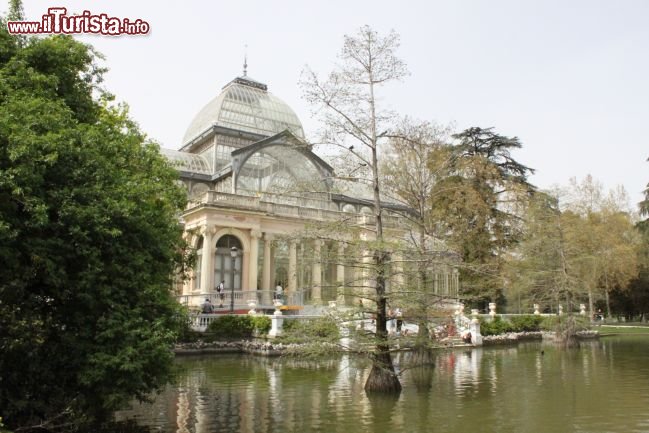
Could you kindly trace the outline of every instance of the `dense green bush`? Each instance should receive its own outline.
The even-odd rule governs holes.
[[[541,324],[543,321],[543,317],[538,315],[524,315],[522,316],[512,316],[510,319],[511,325],[513,332],[536,332],[541,330]]]
[[[283,334],[281,338],[284,340],[294,342],[311,342],[315,340],[336,340],[340,338],[339,330],[335,321],[331,318],[323,317],[323,318],[303,320],[303,319],[284,320],[283,325]]]
[[[224,315],[216,320],[212,321],[207,328],[206,335],[213,339],[226,338],[249,338],[255,336],[255,330],[257,335],[267,334],[271,326],[271,322],[269,318],[265,316],[237,315]]]
[[[508,332],[514,332],[512,324],[507,321],[503,320],[500,316],[495,316],[493,321],[488,321],[484,319],[480,318],[480,326],[481,334],[485,336],[502,334]]]
[[[526,315],[522,316],[513,316],[506,320],[502,319],[500,316],[496,316],[492,322],[484,319],[480,319],[481,331],[482,335],[497,335],[509,332],[534,332],[542,330],[561,333],[570,332],[576,332],[590,328],[588,318],[581,316],[549,316]]]
[[[271,328],[271,319],[267,316],[250,316],[253,323],[253,326],[258,335],[263,335],[268,334]]]

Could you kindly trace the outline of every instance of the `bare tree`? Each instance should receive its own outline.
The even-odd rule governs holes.
[[[458,255],[449,250],[439,231],[439,220],[433,216],[434,194],[446,194],[450,192],[437,187],[438,182],[448,175],[452,156],[451,141],[452,127],[431,122],[419,122],[406,117],[396,127],[390,135],[390,141],[381,163],[381,172],[386,196],[403,205],[403,211],[397,212],[409,221],[411,229],[407,238],[408,251],[404,251],[414,272],[414,287],[401,289],[400,299],[408,299],[411,306],[409,316],[418,320],[420,341],[425,341],[429,315],[440,309],[448,299],[448,293],[440,295],[434,291],[435,283],[434,278],[459,264]]]
[[[353,36],[345,36],[342,52],[339,57],[341,61],[325,80],[320,79],[316,73],[308,68],[304,71],[301,82],[306,100],[315,106],[325,126],[322,136],[323,142],[346,149],[370,170],[373,193],[376,243],[373,252],[374,285],[376,308],[376,349],[373,355],[373,366],[365,386],[366,391],[397,392],[401,391],[401,384],[395,372],[389,349],[386,321],[386,271],[391,257],[383,246],[383,231],[378,152],[379,144],[386,139],[387,132],[391,126],[392,114],[378,105],[377,91],[385,84],[403,79],[408,73],[406,66],[395,54],[400,44],[398,34],[393,31],[383,37],[368,26],[364,26]]]

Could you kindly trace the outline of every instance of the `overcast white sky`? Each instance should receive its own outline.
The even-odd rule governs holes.
[[[412,75],[385,94],[385,102],[394,110],[418,119],[455,123],[459,130],[472,126],[495,127],[498,133],[521,138],[524,148],[514,155],[519,161],[537,170],[531,181],[543,189],[591,174],[607,187],[623,184],[636,204],[649,178],[649,65],[649,1],[641,0],[567,0],[401,1],[235,1],[155,1],[95,0],[91,1],[25,0],[25,17],[38,21],[50,6],[66,6],[70,14],[83,12],[146,20],[152,26],[149,36],[86,36],[81,39],[94,45],[107,58],[106,88],[131,106],[131,114],[145,132],[168,148],[178,148],[192,117],[230,81],[242,72],[244,45],[248,45],[249,76],[268,84],[269,90],[289,104],[301,118],[308,136],[313,136],[318,126],[296,83],[305,64],[323,74],[331,71],[344,37],[366,23],[384,33],[394,28],[401,36],[400,56],[408,65]],[[0,0],[3,12],[8,10],[7,0]]]

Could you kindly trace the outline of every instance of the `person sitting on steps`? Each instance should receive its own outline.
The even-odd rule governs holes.
[[[208,298],[206,298],[204,303],[202,305],[202,310],[201,310],[203,314],[209,314],[213,313],[213,306]]]

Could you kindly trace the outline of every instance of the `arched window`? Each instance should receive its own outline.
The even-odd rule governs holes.
[[[198,238],[196,245],[196,264],[194,270],[194,274],[193,289],[196,291],[200,289],[201,273],[202,264],[203,244],[203,238],[202,236]]]
[[[242,284],[242,268],[243,250],[242,245],[237,237],[230,235],[224,235],[218,239],[216,246],[214,270],[214,286],[218,285],[223,280],[226,289],[241,290]],[[234,260],[231,255],[232,247],[236,247],[238,253]]]

